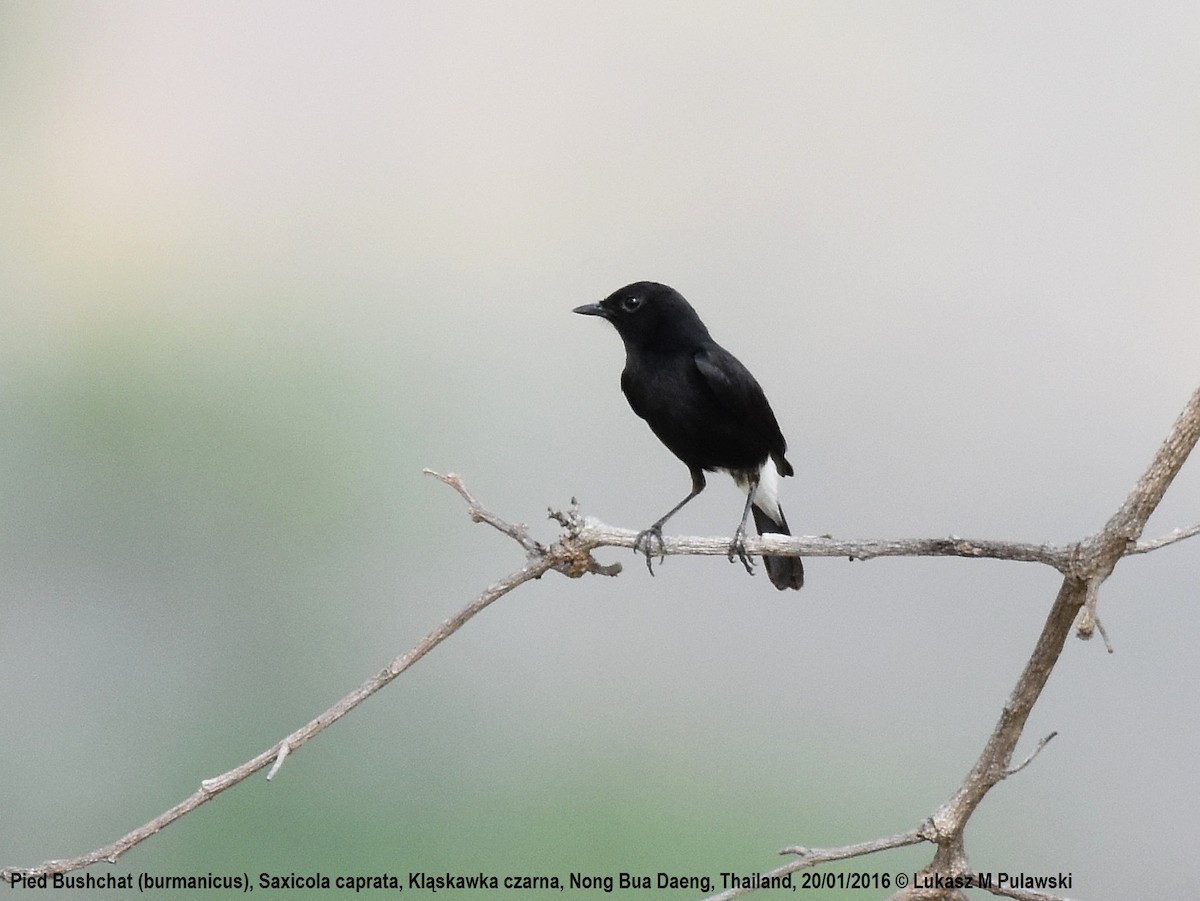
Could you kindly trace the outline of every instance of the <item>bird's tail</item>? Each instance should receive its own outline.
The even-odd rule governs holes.
[[[804,572],[801,557],[764,556],[763,561],[770,581],[778,589],[801,589],[804,579]],[[785,535],[791,534],[781,508],[777,507],[778,521],[756,504],[751,507],[756,528],[760,536],[769,533]]]

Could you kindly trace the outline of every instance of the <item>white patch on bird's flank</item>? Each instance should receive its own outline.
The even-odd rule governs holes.
[[[760,471],[759,481],[753,502],[758,507],[765,512],[776,522],[782,522],[782,514],[779,502],[779,485],[780,475],[773,460],[769,458]],[[721,470],[732,476],[740,489],[745,493],[749,494],[749,480],[726,470]]]

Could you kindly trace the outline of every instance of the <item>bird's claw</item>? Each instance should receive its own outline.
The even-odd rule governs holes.
[[[648,570],[653,577],[652,559],[655,553],[653,549],[654,542],[657,541],[659,547],[660,565],[665,559],[665,544],[663,539],[661,526],[653,526],[638,533],[635,539],[633,547],[635,553],[641,553],[645,555]]]
[[[734,562],[735,557],[740,560],[746,570],[750,575],[754,575],[754,570],[753,563],[745,548],[745,533],[743,528],[739,527],[730,545],[728,555],[728,559],[730,563]]]

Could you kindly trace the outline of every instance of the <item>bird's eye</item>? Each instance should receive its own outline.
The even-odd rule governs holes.
[[[639,296],[632,296],[623,299],[621,303],[622,309],[626,312],[632,313],[639,309],[643,302],[643,299]]]

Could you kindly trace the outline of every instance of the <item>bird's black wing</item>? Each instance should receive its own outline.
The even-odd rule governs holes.
[[[704,378],[705,383],[721,406],[731,412],[756,409],[769,406],[762,388],[754,377],[739,360],[719,345],[711,342],[694,352],[693,359],[696,367]]]
[[[784,458],[786,444],[776,418],[763,390],[755,378],[739,360],[715,342],[709,342],[694,353],[693,361],[716,402],[731,415],[742,422],[744,428],[764,442],[766,450],[775,461],[781,475],[790,476],[793,472],[791,465]]]

